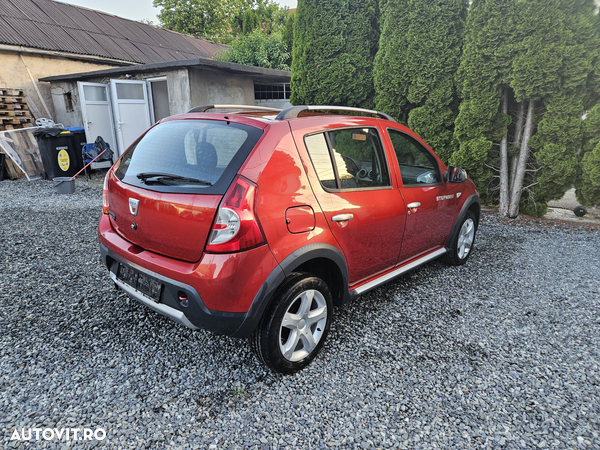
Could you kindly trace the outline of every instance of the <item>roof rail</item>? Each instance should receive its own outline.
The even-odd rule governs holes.
[[[197,106],[188,111],[188,113],[198,113],[205,112],[210,109],[241,109],[258,111],[262,111],[281,112],[281,109],[272,108],[247,105],[204,105],[200,106]]]
[[[307,111],[344,111],[365,113],[377,116],[384,119],[396,122],[391,116],[382,112],[360,108],[339,106],[323,106],[314,105],[310,106],[294,106],[282,111],[277,115],[276,119],[281,120],[294,118],[298,117],[300,113]]]

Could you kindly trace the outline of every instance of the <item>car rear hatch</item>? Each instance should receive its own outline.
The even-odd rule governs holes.
[[[181,119],[163,122],[152,128],[136,143],[129,148],[119,161],[114,172],[108,178],[108,205],[112,226],[124,238],[142,249],[185,261],[198,261],[201,257],[221,200],[241,166],[262,135],[262,130],[248,125],[222,120],[192,119]]]

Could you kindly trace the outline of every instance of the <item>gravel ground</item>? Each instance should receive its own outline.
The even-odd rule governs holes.
[[[28,448],[97,448],[422,448],[469,449],[492,448],[600,448],[600,243],[598,227],[521,219],[509,221],[487,212],[483,217],[474,254],[464,267],[448,267],[436,261],[337,310],[329,339],[320,356],[307,369],[291,377],[270,373],[257,362],[245,341],[187,330],[150,311],[115,290],[100,262],[95,229],[101,205],[101,190],[80,183],[74,195],[55,195],[51,182],[2,181],[0,189],[0,447],[26,448],[25,443],[10,439],[15,428],[102,427],[108,435],[104,441],[31,441]]]

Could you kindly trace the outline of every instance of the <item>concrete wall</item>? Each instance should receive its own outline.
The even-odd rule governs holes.
[[[52,83],[50,89],[52,96],[54,111],[54,119],[56,123],[61,123],[65,126],[72,127],[76,127],[83,126],[83,121],[80,98],[77,83],[75,82],[62,82],[58,83]],[[67,105],[65,101],[65,93],[70,93],[71,95],[73,110],[68,112]]]
[[[201,105],[214,104],[231,104],[254,105],[254,82],[250,77],[241,75],[223,73],[210,70],[190,68],[190,73],[191,101],[192,107]]]
[[[58,121],[55,114],[50,87],[50,83],[39,82],[38,79],[48,76],[84,72],[110,68],[119,66],[114,65],[85,62],[59,57],[4,51],[0,51],[0,88],[23,89],[25,95],[31,98],[44,117],[48,117],[48,113],[36,91],[27,69],[28,68],[37,84],[44,101],[48,108],[52,119]]]
[[[167,72],[167,85],[169,100],[170,115],[180,114],[189,111],[193,105],[191,104],[190,93],[190,79],[188,69],[181,69]]]

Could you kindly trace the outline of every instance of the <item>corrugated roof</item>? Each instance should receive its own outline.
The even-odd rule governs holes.
[[[24,41],[18,32],[6,22],[0,20],[0,41],[5,43],[9,45],[21,45],[20,42]]]
[[[20,45],[28,47],[39,48],[38,44],[49,40],[48,36],[44,34],[41,29],[30,21],[21,19],[5,17],[5,22],[15,30],[18,30],[18,34],[21,38],[21,43],[16,45]],[[55,45],[47,45],[47,50],[56,50]]]
[[[104,57],[108,57],[109,53],[94,39],[92,34],[86,31],[66,28],[64,29],[67,33],[83,46],[84,46],[89,55]]]
[[[27,17],[24,13],[19,10],[19,8],[8,2],[2,2],[1,5],[0,14],[5,15],[9,17],[19,18],[23,19],[27,19]]]
[[[13,45],[74,54],[107,58],[143,64],[149,64],[196,58],[211,58],[225,46],[204,40],[166,30],[97,11],[49,0],[0,0],[0,44]]]
[[[29,19],[47,23],[50,19],[47,15],[35,2],[31,2],[28,0],[11,0],[12,4],[27,18]],[[0,8],[0,12],[1,10],[4,8]]]

